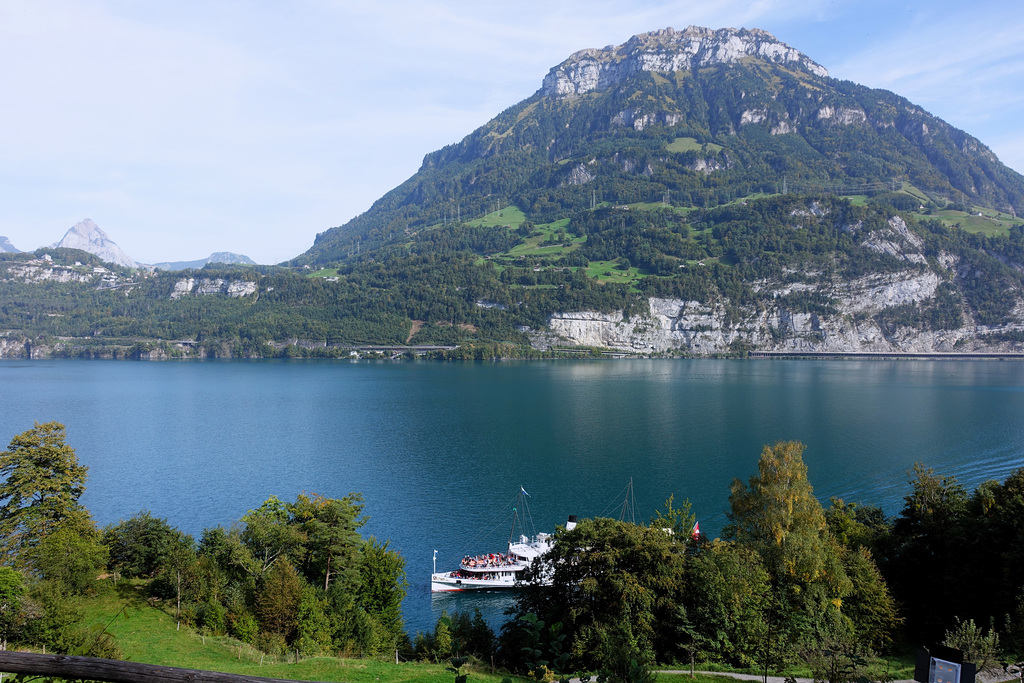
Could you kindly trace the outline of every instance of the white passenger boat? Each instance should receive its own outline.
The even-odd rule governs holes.
[[[436,568],[437,550],[434,551],[434,571],[431,578],[431,592],[437,592],[515,588],[533,562],[549,551],[555,541],[549,533],[538,533],[533,536],[520,535],[517,541],[512,541],[519,518],[528,516],[524,495],[528,495],[522,487],[519,497],[520,502],[514,510],[512,528],[506,552],[492,553],[462,557],[459,568],[452,571],[437,573]],[[569,516],[566,528],[571,529],[576,526],[576,516]]]

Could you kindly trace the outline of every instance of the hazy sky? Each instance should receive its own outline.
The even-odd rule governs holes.
[[[443,0],[344,1],[216,0],[116,1],[0,0],[0,230],[18,249],[29,250],[58,241],[73,223],[90,217],[134,259],[144,262],[198,259],[220,250],[243,253],[262,263],[280,262],[308,249],[316,233],[344,223],[415,172],[426,153],[455,142],[501,111],[537,91],[546,72],[578,49],[622,43],[637,32],[690,26],[764,28],[826,67],[832,76],[894,91],[983,141],[1010,167],[1024,171],[1024,2],[1013,0],[958,2],[950,0],[719,0],[681,1],[521,0],[512,4]]]

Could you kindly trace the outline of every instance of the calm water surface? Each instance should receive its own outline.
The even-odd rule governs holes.
[[[36,421],[60,420],[90,477],[83,502],[102,526],[146,509],[197,537],[206,526],[228,525],[272,494],[289,501],[303,491],[335,497],[362,491],[370,520],[363,531],[389,541],[406,559],[410,585],[404,611],[409,631],[430,629],[442,610],[478,605],[494,619],[508,603],[507,596],[430,596],[428,583],[433,550],[438,549],[438,569],[447,569],[465,553],[501,550],[507,537],[506,514],[521,484],[530,493],[529,508],[538,530],[552,530],[570,514],[620,516],[615,502],[632,477],[640,520],[646,520],[670,494],[691,499],[704,533],[716,536],[725,520],[729,482],[753,475],[762,446],[785,438],[803,441],[811,482],[822,501],[834,496],[897,510],[907,490],[907,472],[917,460],[972,487],[1024,465],[1024,363],[991,361],[803,361],[633,360],[484,363],[264,361],[198,362],[0,361],[0,448]]]

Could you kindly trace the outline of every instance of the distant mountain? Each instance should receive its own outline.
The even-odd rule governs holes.
[[[20,253],[20,250],[19,250],[13,246],[7,237],[3,236],[0,236],[0,253]]]
[[[138,264],[133,259],[123,252],[113,240],[91,220],[87,218],[71,227],[61,240],[50,247],[55,248],[65,248],[82,250],[95,255],[107,262],[131,268],[137,268]]]
[[[151,264],[156,268],[171,271],[190,269],[199,269],[210,263],[216,264],[237,265],[259,265],[247,256],[230,252],[214,252],[208,258],[191,261],[165,262]]]
[[[622,45],[579,51],[551,70],[535,95],[509,108],[457,143],[426,155],[419,171],[349,222],[318,235],[313,246],[292,263],[314,265],[345,261],[412,231],[440,223],[471,219],[508,205],[519,207],[534,224],[550,222],[603,202],[614,205],[665,202],[674,206],[709,208],[752,194],[783,192],[873,195],[908,183],[941,207],[952,201],[1024,216],[1024,177],[1003,165],[984,144],[894,93],[831,78],[825,68],[763,30],[690,28],[682,31],[667,29],[634,36]]]

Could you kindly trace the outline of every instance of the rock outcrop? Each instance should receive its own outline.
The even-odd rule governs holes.
[[[107,262],[130,268],[137,268],[138,264],[126,254],[121,249],[113,240],[91,220],[87,218],[71,227],[61,240],[50,247],[55,248],[66,248],[82,250],[95,255]]]
[[[257,290],[256,282],[244,280],[227,280],[219,278],[184,278],[176,282],[169,298],[176,299],[186,296],[196,295],[222,294],[234,298],[255,294]]]
[[[559,313],[548,319],[550,330],[566,345],[595,346],[636,353],[683,353],[701,356],[734,352],[740,350],[842,353],[856,352],[929,353],[985,351],[1024,352],[1024,343],[1004,340],[1019,339],[1024,331],[1024,299],[1017,290],[1004,293],[1017,301],[1010,319],[1000,326],[976,325],[965,315],[963,324],[955,329],[931,329],[923,325],[902,324],[896,312],[935,305],[940,286],[945,280],[963,276],[956,256],[940,252],[933,267],[924,255],[924,241],[897,215],[881,226],[867,231],[860,223],[845,228],[864,248],[899,259],[907,268],[893,272],[874,272],[855,279],[827,279],[805,272],[803,280],[789,283],[758,283],[758,292],[776,305],[737,309],[724,300],[712,303],[650,297],[645,314],[628,318],[618,313],[578,312]],[[786,307],[786,298],[796,293],[832,303],[829,312],[806,312]],[[807,209],[791,214],[794,221],[823,214],[822,209],[813,201]]]
[[[871,275],[851,281],[832,283],[827,289],[836,304],[834,313],[809,313],[790,310],[781,305],[762,310],[742,309],[738,317],[723,302],[712,304],[674,299],[650,298],[646,314],[627,318],[621,313],[576,312],[556,314],[549,319],[549,327],[565,344],[602,347],[636,353],[684,353],[703,356],[746,350],[804,352],[862,352],[915,353],[967,351],[1023,351],[1024,343],[995,341],[987,336],[1024,332],[1024,302],[1017,305],[1014,321],[995,328],[967,323],[955,329],[934,330],[906,325],[886,325],[881,319],[887,309],[924,304],[933,299],[941,280],[935,272],[927,271]],[[793,290],[782,287],[772,292],[781,297]]]
[[[39,258],[35,258],[25,261],[11,261],[0,266],[0,281],[18,281],[28,283],[50,282],[92,284],[98,289],[117,289],[122,288],[129,290],[137,283],[130,277],[125,277],[102,266],[90,266],[77,263],[73,266],[63,265],[55,263],[49,254],[44,254]]]
[[[637,72],[648,71],[668,73],[721,64],[732,64],[747,58],[758,58],[768,62],[798,68],[820,77],[827,77],[827,70],[797,50],[779,41],[768,32],[758,29],[713,29],[691,26],[681,32],[670,28],[634,36],[623,45],[578,51],[548,73],[540,91],[544,96],[559,97],[604,91]]]

